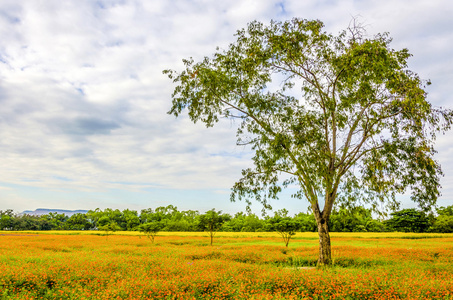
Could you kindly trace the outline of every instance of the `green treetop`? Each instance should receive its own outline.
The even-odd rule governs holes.
[[[221,118],[239,119],[240,125],[237,131],[238,145],[248,144],[254,152],[253,168],[243,170],[242,176],[233,187],[232,200],[245,199],[249,205],[251,197],[269,207],[269,199],[275,199],[284,186],[296,185],[300,188],[293,196],[309,202],[317,223],[320,239],[319,264],[331,265],[331,252],[328,223],[334,203],[351,203],[359,199],[376,210],[381,207],[396,208],[399,203],[396,195],[410,189],[413,200],[423,208],[430,208],[439,196],[441,169],[439,163],[433,159],[435,151],[433,147],[436,133],[450,129],[453,117],[452,110],[433,107],[426,99],[425,82],[415,73],[407,69],[407,61],[410,55],[407,49],[395,50],[390,47],[391,40],[386,33],[369,37],[360,26],[353,26],[336,36],[323,31],[323,22],[294,19],[286,22],[271,22],[268,27],[256,21],[249,24],[247,29],[238,30],[236,42],[199,62],[189,59],[183,60],[186,68],[181,72],[169,70],[164,71],[176,84],[172,97],[172,106],[169,113],[178,117],[185,109],[193,122],[202,121],[210,128]]]

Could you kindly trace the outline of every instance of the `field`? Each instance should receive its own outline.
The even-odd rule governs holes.
[[[123,232],[108,236],[83,232],[1,232],[0,237],[0,299],[453,299],[453,235],[428,234],[374,233],[332,233],[334,267],[329,269],[313,268],[316,262],[318,247],[317,233],[298,233],[287,249],[276,233],[217,233],[212,248],[205,233],[159,233],[154,244],[138,233]]]

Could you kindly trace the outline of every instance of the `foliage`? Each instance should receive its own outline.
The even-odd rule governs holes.
[[[38,216],[34,216],[25,214],[23,215],[16,215],[12,221],[11,223],[12,225],[11,229],[14,230],[48,230],[52,229],[52,225],[51,224],[47,218],[42,218]]]
[[[231,216],[227,214],[222,214],[222,212],[221,211],[217,212],[213,209],[212,209],[203,214],[198,217],[197,227],[201,230],[209,232],[210,240],[211,247],[213,243],[213,239],[217,231],[222,227],[225,222],[231,219]]]
[[[162,230],[167,231],[196,231],[196,219],[200,212],[194,210],[182,211],[178,211],[177,206],[169,205],[165,207],[157,207],[154,212],[152,209],[145,209],[141,211],[140,218],[141,222],[144,223],[151,221],[159,221],[164,225]]]
[[[105,233],[106,237],[107,237],[117,231],[121,230],[121,227],[114,221],[109,220],[109,221],[104,223],[97,228],[100,230],[105,231]]]
[[[449,205],[451,206],[444,207],[440,207],[436,210],[439,215],[452,216],[453,216],[453,205]]]
[[[295,220],[289,217],[279,215],[276,213],[273,218],[270,218],[266,221],[269,223],[271,230],[278,232],[283,239],[284,243],[285,243],[285,247],[288,247],[289,242],[291,238],[295,235],[298,228],[299,227]]]
[[[436,210],[438,214],[438,217],[434,220],[432,225],[429,230],[430,232],[449,233],[453,233],[453,205],[449,205],[451,206],[444,207],[440,207]]]
[[[453,233],[453,216],[447,215],[439,215],[435,220],[432,225],[429,229],[430,232],[447,233]]]
[[[80,213],[76,213],[67,219],[66,223],[63,227],[66,229],[75,230],[88,230],[92,228],[92,225],[88,219],[88,215]]]
[[[12,209],[8,209],[4,211],[0,210],[0,230],[5,230],[12,229],[14,226],[14,214]]]
[[[160,222],[156,221],[152,222],[150,222],[142,224],[139,227],[140,232],[142,232],[154,243],[155,236],[161,231],[163,226],[162,225]]]
[[[199,62],[189,59],[183,60],[185,68],[182,72],[167,70],[163,71],[177,84],[172,95],[172,106],[169,113],[178,116],[186,109],[191,120],[213,126],[222,117],[241,121],[237,133],[239,145],[250,145],[255,154],[253,158],[254,168],[243,170],[242,177],[234,186],[231,200],[244,199],[250,205],[250,197],[262,202],[264,208],[270,208],[270,199],[276,199],[283,187],[296,184],[301,188],[292,196],[306,199],[310,204],[316,220],[320,239],[320,263],[331,264],[330,241],[328,223],[335,202],[351,205],[357,202],[369,203],[376,212],[382,207],[397,209],[399,204],[396,194],[411,190],[413,199],[422,209],[431,209],[439,196],[441,169],[439,163],[434,160],[434,142],[436,133],[449,130],[453,119],[453,112],[447,109],[435,108],[426,100],[425,82],[415,73],[407,69],[407,59],[411,56],[407,49],[395,50],[391,48],[389,34],[379,34],[371,38],[357,22],[337,36],[324,32],[322,22],[294,19],[286,22],[272,22],[268,27],[256,21],[250,23],[247,29],[238,30],[236,42]]]
[[[140,219],[139,219],[137,211],[127,209],[122,211],[122,218],[124,221],[122,222],[123,226],[122,225],[122,230],[137,230],[139,225],[140,225]]]
[[[12,209],[0,211],[0,230],[96,230],[112,221],[109,217],[112,209],[90,211],[85,214],[75,214],[68,218],[61,215],[54,215],[53,219],[48,215],[39,216],[21,215],[14,214]],[[176,207],[172,206],[167,210],[168,206],[154,209],[143,209],[137,217],[130,210],[120,211],[121,218],[120,222],[127,226],[119,230],[135,231],[139,230],[142,224],[156,222],[160,224],[160,231],[184,231],[188,232],[206,230],[198,226],[199,212],[194,210],[178,211]],[[371,210],[360,207],[349,207],[346,206],[333,210],[329,226],[335,232],[357,232],[361,231],[374,232],[392,231],[397,229],[390,227],[391,223],[385,222],[372,218]],[[261,218],[252,213],[239,212],[225,222],[219,230],[230,232],[264,232],[274,231],[269,217]],[[452,232],[451,217],[452,206],[437,208],[437,216],[427,216],[430,228],[423,227],[422,232],[436,232],[443,233]],[[317,231],[316,221],[312,213],[299,213],[291,217],[286,210],[280,210],[274,213],[283,218],[288,217],[296,223],[296,232],[310,232]],[[415,228],[406,229],[411,232],[418,232],[420,228]],[[132,222],[127,222],[127,215],[131,216]],[[139,227],[135,225],[138,217]],[[406,225],[412,227],[413,222]],[[133,224],[131,227],[126,224]]]
[[[120,228],[116,230],[125,230],[125,220],[122,213],[119,209],[116,209],[106,208],[102,213],[99,219],[98,220],[98,225],[97,227],[102,230],[101,227],[103,227],[109,224],[116,224],[116,226]],[[112,226],[114,225],[110,225],[108,226]]]
[[[222,231],[246,232],[256,232],[265,230],[265,226],[263,221],[259,217],[254,214],[250,213],[246,214],[243,212],[238,212],[228,221],[222,226]]]
[[[317,226],[315,218],[313,214],[311,213],[304,213],[302,212],[298,214],[294,216],[294,218],[295,222],[299,225],[298,231],[305,232],[312,232],[317,231]]]
[[[50,228],[58,230],[62,230],[65,229],[65,225],[69,217],[64,214],[59,214],[55,212],[51,212],[48,214],[42,215],[40,218],[47,221],[50,225]]]
[[[384,224],[372,218],[372,213],[371,209],[366,209],[362,207],[355,207],[349,208],[343,207],[338,210],[334,210],[332,213],[329,225],[332,231],[339,232],[365,232],[369,231],[373,232],[379,232],[384,230]]]
[[[391,213],[391,218],[385,222],[386,226],[391,230],[406,232],[424,232],[428,229],[430,225],[429,220],[425,213],[423,211],[419,211],[415,209],[405,209]]]

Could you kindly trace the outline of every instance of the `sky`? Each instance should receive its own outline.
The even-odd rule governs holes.
[[[87,0],[1,0],[0,5],[0,210],[11,209],[17,212],[39,208],[80,209],[112,208],[137,210],[174,204],[180,210],[198,210],[202,212],[214,208],[233,214],[245,210],[245,202],[229,202],[230,187],[241,177],[241,170],[252,165],[250,149],[236,146],[235,124],[225,119],[212,128],[190,122],[185,115],[176,118],[166,113],[171,105],[171,94],[175,86],[161,71],[165,69],[183,70],[182,59],[192,57],[197,61],[214,53],[217,46],[224,49],[235,40],[234,33],[255,19],[268,24],[271,20],[284,21],[293,18],[318,19],[324,22],[326,31],[336,34],[347,27],[355,16],[366,26],[369,35],[389,31],[394,49],[408,48],[413,55],[409,61],[409,68],[433,83],[428,89],[428,100],[435,106],[453,108],[451,88],[453,80],[453,3],[448,0],[369,0],[320,0],[228,0],[224,1],[204,0],[103,0],[99,1]],[[453,135],[452,131],[438,137],[436,145],[436,158],[441,164],[445,175],[442,179],[442,195],[437,203],[444,206],[453,204]],[[278,201],[271,202],[275,210],[286,208],[293,214],[307,210],[306,201],[291,199],[286,191]],[[401,195],[402,207],[415,207],[407,195]],[[261,204],[253,203],[253,211],[261,211]]]

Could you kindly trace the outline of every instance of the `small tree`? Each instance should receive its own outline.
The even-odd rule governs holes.
[[[272,218],[268,219],[268,223],[270,224],[270,229],[277,232],[283,239],[284,242],[286,247],[288,247],[289,242],[291,238],[295,235],[297,230],[299,226],[295,220],[287,216],[283,217],[278,215],[276,215]]]
[[[197,225],[198,229],[209,232],[210,239],[210,243],[211,247],[213,243],[213,239],[216,233],[222,226],[225,222],[231,219],[230,215],[226,214],[222,214],[222,212],[221,211],[217,212],[213,209],[206,212],[206,213],[199,216],[198,219]]]
[[[147,237],[149,239],[154,243],[155,236],[162,230],[163,226],[164,225],[160,222],[154,221],[155,222],[150,222],[142,224],[139,227],[140,232],[144,233]]]
[[[334,204],[362,201],[377,211],[383,206],[385,210],[398,208],[400,202],[396,195],[411,190],[413,200],[423,209],[431,209],[440,193],[441,164],[434,160],[434,143],[436,134],[450,129],[453,119],[453,111],[434,107],[427,101],[425,87],[429,83],[407,68],[407,60],[411,55],[407,49],[395,50],[390,46],[391,40],[387,34],[367,35],[363,27],[354,23],[336,36],[324,31],[322,21],[294,19],[286,22],[271,22],[268,26],[256,21],[249,24],[247,29],[238,30],[236,42],[199,62],[189,59],[183,60],[186,69],[181,72],[164,70],[177,85],[172,95],[172,106],[169,113],[178,116],[186,109],[191,120],[204,122],[209,128],[224,117],[241,121],[237,133],[239,145],[250,145],[255,154],[253,158],[254,167],[243,170],[242,177],[233,187],[232,200],[245,199],[250,206],[250,198],[254,198],[266,208],[270,208],[269,199],[276,199],[283,187],[298,185],[299,189],[293,193],[294,197],[307,200],[316,219],[319,238],[319,265],[328,265],[332,263],[330,238],[328,225]]]

